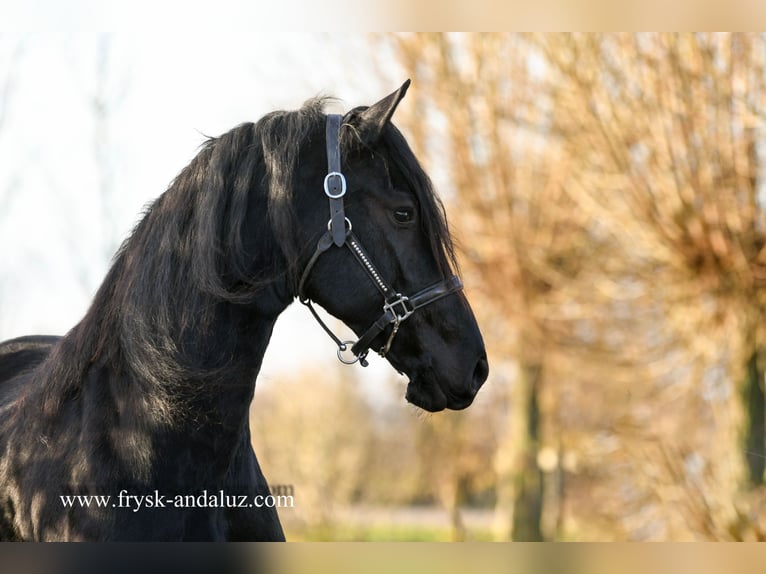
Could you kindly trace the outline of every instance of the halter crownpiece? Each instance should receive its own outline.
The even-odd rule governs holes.
[[[324,179],[324,191],[329,200],[330,216],[326,231],[320,236],[315,250],[303,272],[299,283],[298,294],[300,302],[308,307],[313,316],[338,347],[337,355],[339,360],[348,365],[358,361],[363,367],[368,365],[366,358],[374,340],[391,326],[391,330],[384,344],[377,351],[382,358],[386,356],[402,323],[416,311],[438,300],[462,289],[463,285],[459,278],[453,275],[410,296],[406,296],[394,290],[384,279],[352,231],[352,223],[345,215],[343,198],[346,192],[347,182],[341,171],[340,150],[340,130],[342,115],[329,114],[326,123],[326,137],[328,164],[328,172]],[[334,246],[340,248],[345,246],[349,249],[383,297],[383,312],[378,318],[356,341],[343,341],[337,337],[317,313],[305,292],[306,282],[318,258]],[[349,359],[343,355],[349,351],[354,355]]]
[[[335,245],[341,248],[346,241],[344,205],[343,198],[346,192],[346,181],[341,171],[339,136],[342,117],[336,114],[327,115],[326,130],[328,172],[324,180],[324,191],[329,199],[330,209],[330,230]]]

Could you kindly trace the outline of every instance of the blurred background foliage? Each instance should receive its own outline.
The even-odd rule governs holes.
[[[373,38],[384,53],[393,53],[415,85],[397,119],[443,194],[460,248],[462,272],[489,349],[491,376],[475,405],[464,412],[422,416],[392,401],[383,409],[359,396],[349,371],[304,373],[257,390],[253,410],[254,440],[272,479],[290,478],[300,499],[323,502],[281,512],[290,533],[298,537],[431,537],[439,539],[553,540],[766,540],[766,491],[764,487],[764,370],[766,366],[766,189],[763,180],[766,43],[762,35],[736,34],[440,34],[390,34]],[[352,508],[372,510],[411,527],[402,532],[352,528]],[[440,519],[425,520],[434,507]]]

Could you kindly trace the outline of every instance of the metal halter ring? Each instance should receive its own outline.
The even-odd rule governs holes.
[[[344,219],[346,224],[348,228],[346,234],[350,233],[352,229],[352,225],[350,221],[346,216]],[[331,218],[328,222],[327,226],[327,230],[331,232],[332,226],[332,220]]]
[[[327,196],[332,199],[338,199],[344,196],[346,192],[347,185],[346,184],[346,180],[343,174],[336,171],[334,171],[329,173],[325,176],[323,186],[324,186],[324,190]],[[339,177],[341,181],[341,189],[339,193],[334,195],[330,192],[329,185],[329,181],[331,177]]]
[[[361,357],[356,355],[353,355],[354,358],[350,360],[344,358],[343,353],[350,350],[355,342],[350,340],[345,340],[347,341],[342,341],[338,348],[337,352],[337,356],[340,361],[341,362],[348,365],[351,365],[359,361]]]

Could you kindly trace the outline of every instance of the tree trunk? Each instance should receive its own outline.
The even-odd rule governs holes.
[[[543,496],[543,477],[537,463],[539,428],[539,411],[538,398],[542,368],[540,363],[522,363],[518,367],[516,381],[508,397],[509,407],[505,431],[499,443],[495,459],[495,467],[497,475],[495,513],[493,528],[495,540],[542,541],[541,523]]]
[[[543,502],[543,479],[542,472],[537,463],[539,440],[539,405],[538,401],[542,368],[539,363],[522,365],[522,392],[519,399],[523,400],[526,408],[526,425],[525,448],[520,460],[521,464],[516,477],[516,495],[513,518],[513,541],[542,541],[541,521]]]
[[[749,482],[753,488],[764,484],[764,471],[766,467],[766,432],[765,421],[766,397],[764,393],[764,376],[763,363],[759,356],[759,351],[755,350],[748,360],[746,374],[743,386],[743,399],[745,403],[746,417],[744,433],[745,448]]]
[[[454,472],[442,482],[439,492],[439,495],[442,505],[448,513],[450,526],[450,540],[454,542],[463,541],[466,539],[466,532],[460,509],[461,493],[461,489],[460,482],[456,474]]]
[[[563,463],[564,450],[560,443],[556,455],[555,464],[552,468],[540,465],[543,473],[542,492],[542,508],[540,522],[540,527],[543,539],[548,541],[560,539],[563,533],[566,473]]]

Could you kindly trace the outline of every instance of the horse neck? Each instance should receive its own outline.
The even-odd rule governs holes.
[[[168,425],[192,439],[205,430],[220,433],[226,429],[233,430],[245,424],[257,377],[276,319],[289,302],[279,301],[273,293],[264,293],[259,301],[247,304],[219,301],[206,297],[190,298],[181,314],[168,321],[157,320],[155,314],[162,312],[162,301],[148,301],[144,310],[133,309],[132,317],[123,317],[120,347],[136,389],[147,383],[165,405]],[[137,317],[145,329],[133,329]]]
[[[255,381],[277,317],[291,301],[289,288],[278,281],[265,288],[249,303],[236,303],[218,300],[186,284],[173,293],[155,288],[158,281],[137,283],[138,269],[143,277],[174,272],[158,268],[158,260],[143,261],[128,248],[119,255],[96,296],[88,314],[64,339],[56,351],[59,360],[48,361],[52,369],[45,378],[52,383],[45,392],[44,410],[55,418],[64,408],[68,397],[80,396],[84,410],[86,404],[103,413],[114,413],[109,426],[142,430],[135,436],[144,436],[152,445],[150,452],[163,453],[150,463],[143,454],[148,443],[126,443],[116,447],[127,450],[124,459],[135,461],[137,475],[147,477],[162,471],[156,469],[175,464],[173,460],[195,460],[207,472],[225,472],[248,437],[249,406],[253,396]]]

